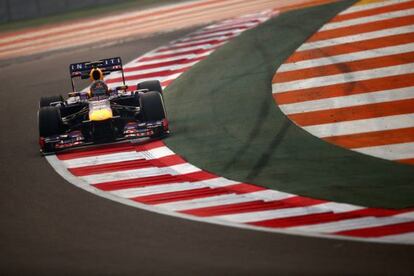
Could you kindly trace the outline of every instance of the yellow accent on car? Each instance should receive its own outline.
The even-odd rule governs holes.
[[[89,120],[92,121],[101,121],[109,119],[113,117],[113,114],[111,109],[103,109],[99,110],[94,110],[89,112]]]

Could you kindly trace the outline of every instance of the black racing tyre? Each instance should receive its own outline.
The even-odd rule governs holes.
[[[152,80],[150,81],[145,81],[137,84],[137,90],[146,89],[147,89],[150,91],[156,91],[162,94],[163,93],[161,84],[160,83],[158,80]]]
[[[141,95],[140,98],[141,111],[145,120],[148,121],[157,121],[162,120],[166,118],[166,114],[162,97],[160,93],[155,91],[151,91]]]
[[[64,98],[60,95],[56,96],[45,96],[40,98],[40,100],[39,104],[40,108],[50,106],[50,103],[57,102],[63,102],[64,100]]]
[[[42,137],[46,137],[60,134],[62,130],[62,121],[60,111],[58,107],[50,106],[46,106],[48,107],[43,107],[39,109],[38,116],[39,132],[39,136]]]

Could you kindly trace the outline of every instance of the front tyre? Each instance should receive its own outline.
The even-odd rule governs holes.
[[[144,120],[149,121],[158,121],[163,120],[166,118],[166,114],[163,99],[160,93],[155,91],[152,91],[145,93],[140,96],[140,100],[141,110]]]
[[[41,137],[47,137],[60,134],[62,130],[62,121],[60,111],[58,107],[52,106],[46,106],[48,107],[43,107],[39,109],[38,117],[39,135]]]
[[[151,80],[149,81],[145,81],[137,84],[137,90],[147,89],[149,91],[156,91],[160,93],[161,95],[163,92],[162,87],[159,81],[157,80]]]
[[[51,106],[50,105],[51,103],[56,102],[63,102],[64,100],[64,98],[60,95],[56,96],[45,96],[40,98],[40,100],[39,104],[40,108],[45,107]]]

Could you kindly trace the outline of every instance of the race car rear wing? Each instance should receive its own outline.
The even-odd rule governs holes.
[[[75,87],[73,79],[79,77],[82,79],[86,79],[89,78],[92,69],[100,69],[105,76],[115,71],[121,71],[123,83],[125,86],[125,80],[123,68],[122,61],[120,57],[115,57],[113,58],[109,58],[96,61],[89,61],[71,64],[70,63],[69,69],[71,77],[72,89],[75,93]]]

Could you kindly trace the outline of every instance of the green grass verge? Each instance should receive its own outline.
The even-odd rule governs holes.
[[[111,14],[147,8],[160,5],[172,3],[176,3],[188,1],[189,0],[128,0],[123,2],[114,4],[103,5],[95,7],[87,8],[70,12],[38,18],[32,19],[22,20],[5,23],[0,24],[0,32],[10,31],[14,31],[25,28],[32,27],[37,27],[48,24],[59,23],[76,19],[82,19],[93,18],[97,16],[103,16]]]
[[[166,142],[173,150],[182,155],[190,162],[204,169],[234,180],[252,183],[283,191],[311,197],[374,207],[399,208],[414,205],[414,167],[374,158],[337,147],[312,136],[292,123],[275,105],[271,93],[271,81],[275,71],[303,42],[325,22],[352,3],[352,1],[342,2],[285,13],[253,30],[247,32],[218,50],[172,84],[167,90],[165,96],[173,134]]]

